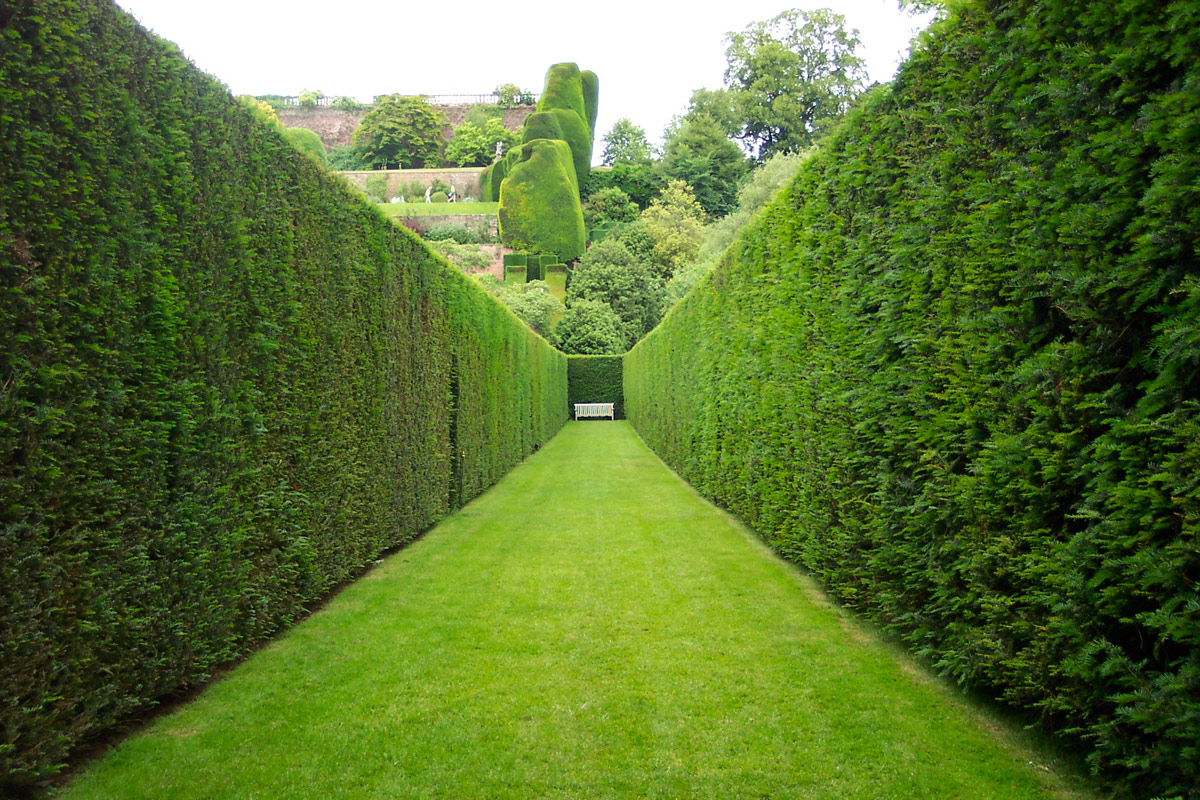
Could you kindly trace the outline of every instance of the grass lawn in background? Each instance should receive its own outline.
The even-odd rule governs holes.
[[[794,568],[770,554],[738,523],[700,498],[649,451],[626,422],[574,422],[493,489],[373,570],[316,613],[180,709],[124,742],[65,789],[67,798],[206,798],[716,798],[1012,798],[1089,797],[1070,774],[1054,771],[1007,726],[995,722],[834,607]]]
[[[389,216],[424,216],[469,215],[494,216],[498,214],[498,203],[493,202],[420,203],[384,203],[376,204],[379,209]]]

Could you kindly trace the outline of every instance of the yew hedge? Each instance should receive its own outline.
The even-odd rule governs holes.
[[[716,269],[625,357],[627,415],[651,447],[700,490],[750,523],[779,551],[819,576],[839,599],[894,631],[941,672],[1022,708],[1079,746],[1122,795],[1200,797],[1200,263],[1200,3],[1026,1],[969,4],[927,34],[892,85],[874,90],[728,251]]]
[[[566,359],[406,231],[397,228],[229,97],[228,91],[108,2],[16,0],[0,9],[0,779],[0,789],[35,783],[56,771],[76,744],[173,690],[193,683],[292,619],[387,548],[401,545],[492,483],[557,430],[566,419]]]

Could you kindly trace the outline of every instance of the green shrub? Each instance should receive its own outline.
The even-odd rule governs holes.
[[[283,135],[294,147],[307,155],[322,166],[326,166],[326,154],[324,146],[319,136],[313,131],[302,128],[286,128]]]
[[[385,174],[373,174],[366,177],[364,181],[364,189],[370,201],[379,203],[386,202],[390,199],[388,195],[388,176]]]
[[[623,377],[624,355],[573,355],[568,357],[568,412],[572,414],[575,403],[590,403],[613,402],[615,419],[625,419]]]
[[[430,200],[433,203],[444,203],[448,202],[448,194],[443,191],[436,191],[431,193]]]
[[[626,337],[622,329],[621,320],[607,304],[601,301],[582,299],[571,304],[554,330],[553,341],[559,349],[568,354],[619,354],[625,351]]]
[[[514,149],[514,165],[502,184],[498,217],[502,243],[511,248],[553,253],[563,260],[572,260],[583,253],[585,239],[582,216],[570,147],[562,140],[534,140]]]
[[[566,418],[566,359],[414,236],[399,229],[233,101],[226,90],[106,0],[5,5],[0,153],[0,375],[0,499],[0,695],[0,794],[11,796],[55,773],[75,746],[175,691],[202,682],[217,666],[250,650],[388,549],[402,545],[483,490],[555,432]]]
[[[513,265],[505,265],[504,269],[505,283],[527,283],[527,269],[525,265]]]
[[[512,266],[525,266],[527,263],[527,255],[523,253],[507,253],[502,255],[502,262],[505,267]]]
[[[680,474],[822,580],[837,599],[890,629],[943,674],[1022,709],[1087,751],[1092,767],[1113,781],[1112,796],[1195,797],[1200,778],[1200,606],[1198,600],[1200,501],[1200,267],[1200,207],[1194,186],[1200,171],[1200,36],[1196,3],[1171,4],[1149,13],[1142,3],[1018,2],[966,5],[930,31],[891,85],[871,92],[724,253],[720,262],[626,358],[626,410],[644,439]]]

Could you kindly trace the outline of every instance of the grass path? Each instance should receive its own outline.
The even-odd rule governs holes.
[[[764,551],[731,519],[705,502],[654,457],[624,422],[569,423],[561,434],[488,493],[348,588],[327,606],[182,708],[97,762],[63,792],[68,798],[263,798],[1004,798],[1083,797],[958,697],[835,610],[793,569]]]

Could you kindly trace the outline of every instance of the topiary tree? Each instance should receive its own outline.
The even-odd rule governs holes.
[[[352,144],[361,157],[373,168],[420,167],[439,164],[445,143],[441,131],[446,122],[444,114],[420,98],[394,94],[378,98],[374,107],[364,117],[352,136]]]
[[[590,70],[582,70],[580,76],[585,108],[585,120],[588,124],[590,140],[595,141],[595,129],[598,112],[598,102],[599,86],[597,74]]]
[[[559,63],[551,66],[547,74],[545,87],[537,106],[537,112],[550,112],[555,114],[563,139],[570,145],[574,159],[577,177],[581,180],[585,179],[590,168],[596,101],[593,97],[590,103],[585,97],[583,75],[575,63]],[[598,90],[598,82],[590,72],[589,90]]]
[[[525,119],[521,137],[521,142],[527,142],[536,139],[556,139],[565,140],[557,115],[548,111],[539,111],[530,115]]]
[[[575,173],[570,149],[566,142],[559,140],[537,139],[515,148],[506,159],[512,161],[511,169],[501,183],[498,218],[502,243],[511,248],[525,251],[555,253],[562,261],[574,260],[584,252],[585,232]]]
[[[579,299],[570,305],[555,329],[552,341],[559,349],[568,354],[619,354],[624,352],[626,339],[620,319],[610,306],[599,300]]]

